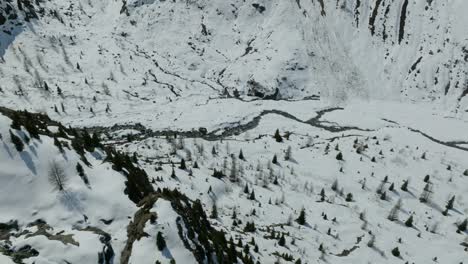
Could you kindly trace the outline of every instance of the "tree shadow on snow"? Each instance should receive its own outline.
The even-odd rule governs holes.
[[[64,205],[68,210],[73,211],[77,211],[81,213],[83,213],[83,208],[77,194],[72,192],[67,191],[63,191],[59,193],[59,199],[63,206]]]
[[[13,160],[13,156],[11,152],[9,147],[8,146],[5,142],[3,142],[3,146],[6,151],[8,154],[11,160],[12,158]]]
[[[173,259],[173,257],[170,251],[166,246],[161,253],[162,253],[162,255],[168,259]]]
[[[35,165],[33,161],[29,152],[23,151],[20,154],[20,156],[24,162],[27,167],[31,170],[34,175],[37,175],[37,173]]]

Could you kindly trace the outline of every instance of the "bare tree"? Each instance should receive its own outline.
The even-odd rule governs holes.
[[[48,179],[50,184],[52,185],[54,189],[60,191],[64,191],[66,185],[68,181],[68,177],[66,175],[64,170],[56,161],[52,161],[49,165]]]

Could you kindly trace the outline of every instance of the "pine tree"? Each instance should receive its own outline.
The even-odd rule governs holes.
[[[250,200],[255,200],[255,198],[256,200],[254,191],[253,189],[249,197]]]
[[[212,148],[211,154],[212,153],[213,156],[217,155],[217,153],[214,145]]]
[[[405,225],[408,227],[412,227],[413,225],[413,215],[409,215],[411,216],[405,221]]]
[[[336,178],[332,184],[331,189],[336,192],[338,189],[338,181]]]
[[[241,149],[239,153],[239,156],[238,156],[240,160],[245,160],[245,159],[242,149]]]
[[[380,197],[381,200],[386,200],[386,192],[385,191],[383,192],[382,193]]]
[[[401,190],[406,191],[407,193],[408,189],[409,180],[405,180],[403,183],[402,187],[401,185]]]
[[[322,187],[320,194],[322,203],[324,200],[325,202],[325,195],[326,197],[325,192],[325,191]]]
[[[455,195],[453,196],[452,197],[447,203],[446,208],[448,210],[454,209],[453,208],[455,199]]]
[[[285,160],[287,161],[291,159],[292,159],[292,150],[291,146],[288,146],[288,147],[285,154]]]
[[[164,250],[166,247],[166,242],[161,232],[158,232],[157,235],[156,242],[157,246],[160,251]]]
[[[22,152],[24,149],[24,145],[21,139],[17,136],[13,134],[11,130],[10,129],[10,134],[11,140],[18,152]]]
[[[57,137],[54,137],[54,145],[58,148],[61,153],[64,153],[64,148],[63,150],[62,144],[58,139]]]
[[[400,252],[398,247],[395,247],[391,252],[393,256],[398,257],[400,257]]]
[[[343,154],[340,152],[339,152],[336,157],[336,159],[342,161],[343,159]]]
[[[89,185],[89,181],[87,177],[81,164],[78,162],[76,166],[76,169],[78,174],[82,179],[86,185]]]
[[[388,220],[393,221],[398,220],[398,213],[399,211],[398,206],[394,206],[391,210],[388,216]]]
[[[467,230],[468,224],[468,218],[466,219],[458,225],[458,229],[457,232],[465,232]]]
[[[187,169],[185,161],[186,160],[182,158],[180,163],[180,167],[178,167],[182,170],[186,170]]]
[[[198,161],[195,161],[193,167],[193,168],[198,169],[199,167],[199,166],[197,162]]]
[[[345,202],[352,202],[353,201],[353,197],[352,193],[348,193],[345,200],[347,201]]]
[[[275,154],[272,160],[273,165],[274,164],[278,164],[277,158],[276,154]]]
[[[430,180],[430,176],[428,175],[426,175],[424,179],[424,182],[428,183]]]
[[[176,178],[176,176],[174,168],[172,168],[171,177],[172,178]]]
[[[282,234],[278,242],[278,245],[281,246],[285,246],[286,242],[284,235],[285,234]]]
[[[283,139],[279,132],[279,130],[278,128],[275,132],[274,137],[277,143],[278,142],[280,143],[283,142]]]
[[[247,194],[249,193],[249,190],[247,182],[244,188],[244,193]]]
[[[210,218],[214,219],[218,218],[218,213],[216,204],[213,203],[212,209],[211,213]]]
[[[299,216],[296,221],[297,221],[297,223],[301,225],[305,225],[306,221],[306,215],[305,210],[306,209],[302,208]]]

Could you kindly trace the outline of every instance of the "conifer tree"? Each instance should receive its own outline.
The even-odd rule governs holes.
[[[212,209],[211,213],[210,218],[214,219],[218,218],[218,214],[217,207],[215,203],[213,203]]]
[[[340,152],[339,152],[336,157],[336,159],[342,161],[343,159],[343,154]]]
[[[180,167],[178,167],[182,170],[186,170],[187,169],[185,161],[186,160],[182,158],[180,163]]]
[[[403,183],[402,187],[401,185],[401,190],[406,191],[407,193],[408,189],[409,180],[405,180]]]
[[[297,223],[301,225],[305,225],[306,221],[306,215],[305,210],[306,209],[302,208],[299,216],[296,221],[297,221]]]
[[[275,154],[272,160],[273,165],[274,164],[278,164],[277,158],[276,154]]]
[[[245,159],[242,149],[241,149],[238,157],[239,157],[240,160],[245,160]]]
[[[278,142],[280,143],[283,142],[283,139],[279,132],[279,130],[278,128],[275,132],[274,137],[277,143]]]
[[[256,198],[255,197],[255,193],[253,189],[249,197],[250,200],[255,200]]]
[[[325,202],[325,195],[326,197],[325,192],[325,191],[322,187],[320,194],[322,203],[324,200]]]
[[[454,209],[453,208],[455,199],[455,195],[453,196],[452,197],[447,203],[446,208],[448,210]]]
[[[284,235],[285,234],[282,234],[278,242],[278,245],[281,246],[285,246],[286,242]]]
[[[408,227],[412,227],[413,225],[413,215],[409,215],[411,216],[405,221],[405,225]]]
[[[157,235],[156,242],[157,246],[160,251],[164,250],[165,247],[166,249],[166,242],[162,234],[162,232],[158,232]]]

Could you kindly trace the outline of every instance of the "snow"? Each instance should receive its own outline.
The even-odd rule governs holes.
[[[179,238],[176,220],[179,216],[173,209],[169,201],[160,199],[158,199],[150,211],[155,212],[157,216],[157,220],[155,224],[147,223],[145,227],[144,231],[150,235],[149,237],[145,237],[134,243],[132,252],[133,252],[129,263],[153,264],[155,259],[159,260],[163,263],[169,263],[173,258],[178,263],[197,263],[194,258],[193,254],[185,248],[180,236]],[[167,247],[163,251],[159,251],[156,246],[156,236],[158,232],[162,232],[166,242]]]
[[[468,168],[468,96],[461,97],[467,88],[467,1],[409,1],[402,42],[398,43],[404,0],[387,1],[353,0],[324,1],[325,17],[321,13],[320,1],[260,1],[247,0],[213,1],[127,1],[128,15],[122,11],[122,1],[80,1],[54,0],[41,2],[45,15],[28,23],[16,3],[0,2],[0,15],[4,16],[9,3],[19,17],[0,26],[0,106],[44,113],[68,126],[109,128],[115,125],[140,125],[151,131],[189,132],[205,128],[212,137],[174,139],[149,135],[131,126],[116,127],[103,135],[108,145],[139,157],[139,164],[155,182],[153,188],[175,188],[193,200],[200,199],[208,215],[216,204],[219,218],[209,220],[215,228],[225,232],[227,238],[246,243],[254,238],[260,249],[258,254],[250,244],[250,255],[263,264],[278,261],[274,253],[287,253],[305,263],[394,263],[398,262],[423,263],[459,263],[466,260],[466,232],[456,233],[456,225],[468,216],[468,177],[462,175]],[[110,234],[116,264],[127,241],[127,227],[138,208],[125,194],[125,176],[113,170],[101,150],[85,154],[92,166],[85,166],[76,152],[66,147],[62,155],[51,138],[33,139],[20,154],[10,140],[10,120],[0,113],[0,223],[18,220],[19,229],[10,241],[14,250],[28,244],[39,252],[38,256],[25,259],[24,263],[95,263],[103,247],[99,234],[82,228],[93,227]],[[168,263],[173,258],[178,263],[195,263],[193,254],[185,248],[177,230],[176,220],[179,216],[167,200],[158,199],[151,210],[157,214],[156,223],[147,222],[144,229],[148,236],[134,242],[129,263]],[[58,163],[69,178],[65,192],[55,191],[46,177],[52,161]],[[28,237],[25,232],[35,233],[39,227],[27,225],[39,219],[50,225],[49,233],[69,235],[80,245],[67,244],[41,235]],[[277,89],[281,100],[262,100],[249,94],[252,84],[259,83],[258,92],[272,94]],[[427,183],[422,180],[429,174],[433,193],[429,203],[421,203],[419,198]],[[277,239],[268,239],[268,228],[286,234],[286,247],[279,246]],[[75,171],[78,161],[82,164],[91,184],[87,187]],[[401,198],[402,204],[397,221],[388,221],[387,216]],[[156,247],[157,232],[163,232],[168,247],[161,252]],[[300,226],[294,221],[303,207],[306,212],[308,225]],[[271,135],[277,130],[291,135],[282,143],[275,142]],[[387,175],[386,200],[375,192]],[[229,181],[233,159],[237,167],[239,182]],[[441,213],[452,196],[456,203],[446,217]],[[243,230],[247,221],[255,222],[257,230],[253,234]],[[403,258],[397,259],[389,252],[398,245]],[[221,179],[211,177],[215,168],[228,176]],[[407,228],[404,223],[411,214],[414,218],[414,228]],[[178,169],[178,162],[184,157],[189,170]],[[250,200],[243,188],[255,191],[256,200]],[[373,36],[369,25],[372,14],[376,15]],[[330,190],[335,179],[344,192]],[[262,14],[253,7],[254,2],[266,7]],[[222,138],[223,131],[246,126]],[[375,235],[375,247],[367,247],[371,234]],[[292,149],[293,159],[284,160],[288,147]],[[234,225],[232,217],[234,209],[241,223]],[[358,154],[355,143],[369,147]],[[409,179],[409,193],[399,189]],[[13,133],[23,138],[27,132],[12,129]],[[0,255],[0,263],[11,263],[10,258]],[[245,162],[237,159],[240,149],[246,158]],[[328,200],[320,203],[322,187]],[[348,256],[337,255],[356,246]],[[170,177],[173,162],[177,179]],[[335,158],[340,151],[345,158],[341,162]],[[353,194],[353,202],[345,201],[348,193]],[[127,142],[128,134],[141,136]],[[270,164],[275,154],[280,164]],[[57,132],[58,126],[48,126],[50,131]],[[321,244],[326,249],[323,255],[318,249]],[[191,168],[196,160],[200,169]],[[392,182],[396,191],[388,190]],[[366,222],[359,218],[365,212]]]

